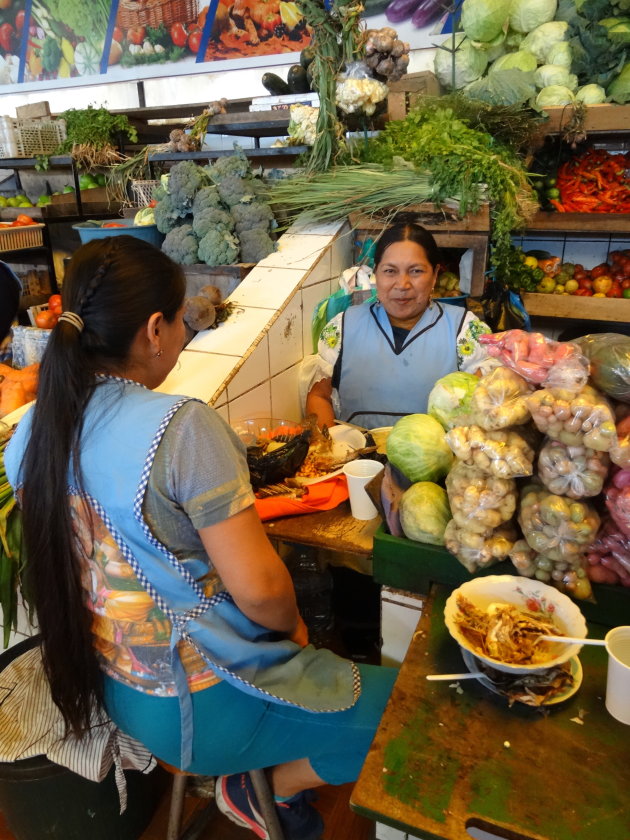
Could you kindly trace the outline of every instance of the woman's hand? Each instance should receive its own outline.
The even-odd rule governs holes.
[[[290,633],[289,639],[297,644],[301,647],[305,647],[309,643],[308,630],[300,614],[298,618],[298,622],[295,629],[291,635]]]
[[[316,414],[318,426],[321,428],[325,425],[328,427],[334,426],[335,422],[334,412],[332,402],[332,378],[326,378],[318,381],[311,389],[308,394],[306,401],[305,415]]]
[[[249,618],[265,627],[288,635],[296,641],[305,635],[299,624],[303,622],[298,612],[293,584],[287,568],[271,545],[265,533],[255,508],[251,507],[215,525],[200,529],[199,533],[210,560],[240,610]]]

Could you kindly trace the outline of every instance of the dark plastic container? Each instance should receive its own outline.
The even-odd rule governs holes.
[[[100,783],[92,782],[50,761],[44,755],[13,762],[0,762],[0,810],[16,840],[137,840],[148,825],[156,809],[169,778],[159,769],[148,774],[137,771],[124,770],[127,783],[127,809],[121,816],[113,766],[106,778]],[[0,673],[16,658],[39,643],[39,637],[35,636],[17,645],[0,655]]]

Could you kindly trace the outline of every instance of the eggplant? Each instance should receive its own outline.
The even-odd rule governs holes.
[[[421,0],[412,16],[412,23],[415,27],[420,28],[425,27],[437,19],[446,12],[445,6],[443,0]]]
[[[386,8],[385,13],[388,20],[392,23],[399,23],[404,21],[411,17],[422,0],[392,0]]]

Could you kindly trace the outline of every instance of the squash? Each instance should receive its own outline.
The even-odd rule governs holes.
[[[262,76],[261,81],[266,90],[273,95],[285,95],[291,92],[287,83],[276,74],[268,72]]]
[[[288,71],[287,78],[287,83],[291,93],[305,93],[310,91],[310,85],[308,80],[306,71],[301,64],[291,65]]]

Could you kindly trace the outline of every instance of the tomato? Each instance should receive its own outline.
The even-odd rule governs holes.
[[[626,278],[621,281],[621,284],[622,290],[629,289],[630,287],[630,278]]]
[[[43,310],[35,316],[35,320],[36,326],[43,329],[52,329],[56,325],[58,318],[56,314],[49,310]]]
[[[56,305],[61,305],[61,300],[62,302],[61,295],[59,294],[54,294],[50,296],[48,300],[48,304],[49,308]]]
[[[607,293],[606,291],[606,296],[612,298],[618,298],[622,297],[622,290],[621,286],[617,283],[613,283]]]
[[[598,274],[596,277],[594,274],[593,287],[595,293],[600,293],[607,294],[611,287],[613,282],[611,277],[606,274]]]
[[[130,44],[138,45],[142,45],[144,41],[146,33],[146,28],[143,26],[131,27],[127,32],[127,39]]]
[[[187,44],[187,33],[185,28],[181,22],[175,22],[170,28],[170,36],[174,46],[183,47]]]
[[[592,280],[588,276],[584,275],[578,279],[578,285],[580,289],[584,289],[591,290],[593,285]]]
[[[31,217],[25,214],[19,214],[14,221],[15,226],[25,226],[35,224],[35,223]]]
[[[574,294],[577,296],[593,296],[593,292],[589,289],[583,288],[579,288]]]
[[[199,51],[201,39],[201,32],[198,30],[194,30],[188,37],[188,47],[191,52],[196,53]]]
[[[595,279],[601,276],[608,275],[610,271],[610,267],[607,263],[603,263],[596,266],[591,270],[591,278]]]
[[[125,225],[120,223],[114,222],[108,222],[101,225],[102,228],[122,228],[126,227]]]

